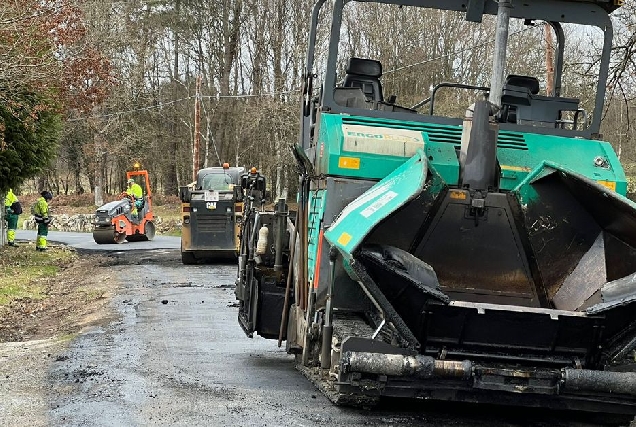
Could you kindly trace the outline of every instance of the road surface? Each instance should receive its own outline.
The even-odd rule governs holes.
[[[61,242],[80,250],[97,251],[127,251],[131,250],[180,249],[180,238],[172,236],[156,236],[152,241],[142,242],[125,242],[121,244],[103,245],[99,245],[93,240],[92,233],[75,233],[69,232],[49,231],[47,239],[51,242]],[[35,230],[16,230],[16,239],[19,241],[35,241],[37,233]]]
[[[112,258],[113,278],[121,282],[120,292],[111,300],[115,319],[80,334],[59,354],[51,355],[54,361],[45,377],[49,410],[46,416],[46,426],[138,426],[161,425],[196,426],[514,426],[588,425],[577,419],[573,424],[559,414],[498,408],[421,402],[406,404],[395,401],[386,401],[373,411],[335,407],[294,369],[293,358],[277,347],[276,342],[260,338],[248,339],[237,324],[234,291],[236,266],[231,264],[183,266],[180,262],[177,237],[158,237],[154,242],[138,242],[119,245],[95,245],[90,234],[50,232],[49,240],[66,243],[82,250],[109,251]],[[18,239],[34,239],[35,232],[18,231]]]

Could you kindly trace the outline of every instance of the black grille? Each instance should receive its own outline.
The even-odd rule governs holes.
[[[216,216],[197,216],[196,220],[198,231],[205,232],[224,232],[226,228],[227,220],[225,215],[218,215]]]
[[[506,131],[501,131],[500,129],[498,137],[498,145],[500,148],[504,148],[524,150],[528,150],[524,135],[521,133]]]
[[[96,223],[101,224],[110,224],[112,220],[112,219],[107,213],[101,214],[96,215],[95,220]]]

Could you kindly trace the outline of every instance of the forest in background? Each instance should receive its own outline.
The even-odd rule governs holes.
[[[170,195],[192,180],[192,155],[197,78],[201,79],[199,98],[201,109],[201,167],[216,166],[223,162],[260,169],[272,182],[293,190],[297,179],[289,146],[297,141],[301,78],[305,60],[312,0],[147,0],[111,1],[89,0],[11,0],[0,5],[0,132],[0,175],[11,176],[10,162],[22,161],[34,165],[19,190],[31,193],[48,187],[58,194],[82,194],[99,185],[107,194],[119,193],[125,186],[125,173],[136,161],[149,171],[156,191]],[[489,86],[494,19],[480,27],[464,21],[460,14],[353,3],[345,15],[340,57],[343,70],[352,51],[383,62],[385,94],[397,94],[401,105],[414,105],[428,96],[431,86],[444,80]],[[629,173],[636,173],[636,130],[632,119],[636,84],[636,0],[629,0],[613,15],[615,38],[606,104],[602,124],[603,139],[611,141]],[[564,96],[580,97],[583,105],[590,106],[594,95],[597,60],[602,41],[597,35],[566,27],[566,38],[577,41],[567,45],[565,67],[568,77],[564,82]],[[535,75],[544,83],[546,44],[543,25],[511,27],[508,73]],[[46,138],[45,148],[27,152],[34,158],[29,163],[15,141],[15,135],[31,134],[34,142]],[[471,100],[449,94],[442,100],[446,113],[461,114]],[[328,27],[322,24],[317,55],[319,68],[325,59]]]

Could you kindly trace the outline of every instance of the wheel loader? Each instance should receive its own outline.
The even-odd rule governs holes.
[[[236,293],[239,303],[238,322],[246,333],[285,342],[286,351],[296,355],[297,367],[336,404],[372,407],[383,396],[576,410],[633,416],[636,409],[636,205],[626,198],[626,175],[610,143],[602,140],[600,129],[612,42],[611,13],[622,4],[616,1],[534,0],[519,1],[381,0],[388,7],[429,8],[457,13],[476,24],[495,17],[497,30],[492,49],[493,64],[489,87],[477,82],[438,82],[424,101],[410,107],[399,105],[395,96],[383,97],[382,63],[370,57],[339,58],[344,9],[372,3],[335,0],[327,11],[325,0],[317,0],[312,13],[300,112],[300,138],[293,148],[299,171],[298,212],[290,216],[282,199],[275,212],[254,214],[242,233]],[[542,95],[539,77],[505,73],[510,22],[533,25],[546,23],[555,38],[554,86]],[[578,38],[581,33],[563,31],[566,24],[590,25],[603,35],[594,100],[585,104],[564,89],[564,43]],[[316,66],[317,27],[322,18],[331,22],[326,63]],[[474,96],[461,115],[445,115],[444,101],[468,92]]]
[[[96,210],[93,232],[94,241],[98,244],[120,244],[126,241],[132,242],[137,241],[149,241],[154,239],[155,231],[154,215],[152,211],[152,195],[148,171],[139,169],[139,164],[135,164],[135,170],[126,172],[126,180],[132,179],[141,183],[143,198],[139,207],[135,206],[136,200],[130,195],[122,193],[117,200],[105,204]]]

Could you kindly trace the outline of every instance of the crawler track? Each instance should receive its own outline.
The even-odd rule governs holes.
[[[372,408],[378,404],[381,397],[339,392],[339,387],[336,383],[339,370],[339,365],[334,366],[329,370],[318,367],[311,366],[307,367],[302,365],[300,356],[296,358],[296,368],[320,390],[329,400],[338,405],[365,408]],[[338,315],[334,320],[334,325],[332,345],[339,351],[341,344],[345,338],[353,336],[366,337],[371,337],[374,331],[362,318],[352,315]]]

